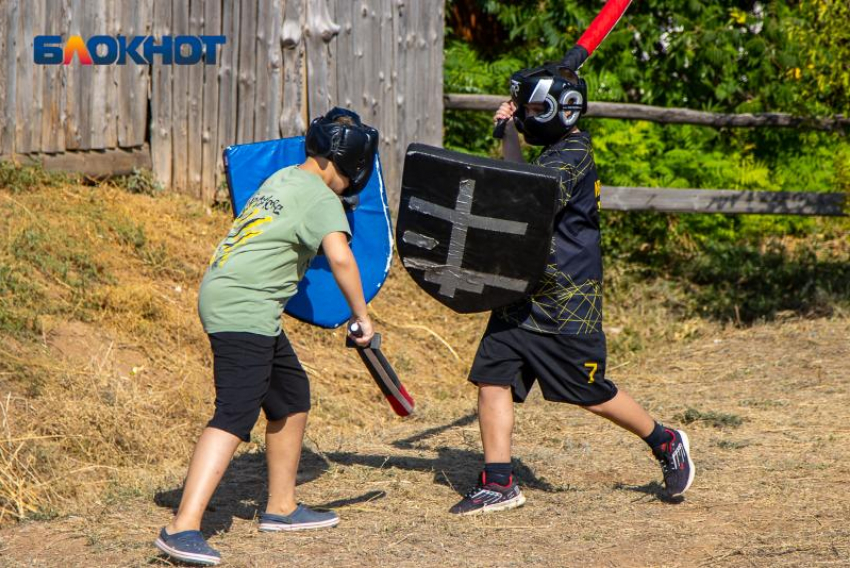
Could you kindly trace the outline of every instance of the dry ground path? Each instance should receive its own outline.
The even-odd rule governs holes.
[[[237,457],[214,501],[205,530],[231,567],[316,566],[849,566],[850,557],[850,319],[790,320],[725,331],[615,364],[610,375],[671,425],[686,420],[697,470],[696,482],[684,501],[672,504],[659,498],[659,470],[641,441],[578,409],[544,403],[537,393],[518,413],[516,451],[528,501],[522,509],[479,518],[454,519],[445,512],[472,480],[481,461],[472,387],[456,400],[426,404],[415,420],[391,422],[379,436],[343,436],[320,429],[313,432],[304,456],[300,498],[309,504],[335,508],[343,519],[337,529],[301,534],[259,535],[253,519],[265,491],[262,455],[250,452]],[[164,488],[155,495],[132,495],[103,509],[98,515],[25,523],[0,532],[0,567],[165,566],[150,544],[179,498],[177,486]]]

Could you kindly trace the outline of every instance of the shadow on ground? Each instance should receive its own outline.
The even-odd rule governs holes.
[[[230,529],[234,517],[249,520],[255,518],[264,508],[268,489],[265,456],[263,452],[239,454],[231,463],[212,499],[205,513],[202,530],[206,536]],[[297,485],[310,482],[320,477],[327,472],[330,466],[327,460],[319,454],[305,447],[302,452],[297,479]],[[357,497],[309,505],[318,509],[333,509],[379,499],[385,496],[384,491],[369,491]],[[159,506],[177,511],[182,495],[182,486],[157,492],[154,497],[154,502]]]
[[[674,504],[678,504],[684,502],[684,496],[672,497],[668,496],[664,487],[656,481],[654,481],[647,484],[636,486],[638,485],[629,485],[618,483],[614,485],[614,489],[630,491],[647,495],[652,496],[665,503]]]
[[[436,457],[382,454],[360,454],[356,452],[331,452],[323,454],[303,447],[297,480],[299,485],[319,478],[329,470],[331,463],[347,466],[363,466],[377,469],[396,468],[407,470],[433,473],[435,483],[450,487],[460,494],[473,485],[481,468],[482,457],[480,452],[446,447],[424,450],[437,453]],[[263,510],[267,494],[267,470],[264,452],[239,454],[231,463],[212,499],[205,514],[202,529],[206,536],[230,529],[234,517],[249,520],[254,518]],[[418,443],[453,428],[465,426],[476,420],[476,415],[471,413],[444,425],[431,428],[392,443],[397,450],[416,450]],[[568,491],[568,487],[558,487],[539,477],[520,460],[514,459],[514,471],[525,487],[551,493]],[[385,491],[370,491],[356,497],[310,505],[318,509],[333,509],[376,500],[386,497]],[[157,492],[153,500],[158,506],[177,511],[182,494],[182,486]]]
[[[328,460],[346,466],[357,465],[379,469],[392,468],[414,471],[433,473],[435,483],[448,486],[460,494],[464,492],[475,483],[482,466],[482,454],[478,452],[441,446],[436,448],[417,448],[419,443],[453,428],[467,426],[477,420],[477,414],[473,412],[463,416],[449,423],[428,429],[403,439],[392,442],[393,447],[403,450],[414,450],[418,449],[438,453],[436,458],[428,457],[382,454],[365,455],[354,452],[332,452],[325,454]],[[554,486],[544,479],[539,477],[519,459],[513,459],[514,473],[525,487],[552,493],[565,491],[569,488]]]

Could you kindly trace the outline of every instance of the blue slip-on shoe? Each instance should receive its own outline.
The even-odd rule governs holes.
[[[208,545],[200,531],[183,531],[169,536],[163,527],[154,545],[170,558],[186,563],[208,566],[218,565],[221,561],[220,553]]]
[[[284,516],[267,513],[262,513],[259,518],[259,530],[263,532],[293,531],[333,527],[339,523],[339,518],[337,514],[332,512],[323,512],[315,511],[300,503],[294,512],[289,515]]]

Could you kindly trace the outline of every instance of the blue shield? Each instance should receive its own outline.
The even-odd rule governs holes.
[[[390,214],[378,155],[371,179],[359,195],[360,201],[356,209],[347,213],[352,235],[350,245],[359,268],[366,301],[371,301],[375,297],[385,281],[389,272],[392,257],[393,233]],[[267,178],[280,169],[302,163],[305,159],[304,136],[231,146],[224,149],[224,162],[231,202],[235,216],[239,214],[245,204]],[[335,328],[349,320],[351,312],[333,277],[325,256],[316,256],[299,285],[297,293],[286,304],[285,313],[298,319],[324,328]]]

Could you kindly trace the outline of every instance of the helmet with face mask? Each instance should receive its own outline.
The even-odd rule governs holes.
[[[307,131],[305,141],[306,155],[314,157],[328,158],[344,176],[349,177],[350,183],[342,195],[346,198],[356,196],[366,185],[373,171],[378,144],[379,135],[377,130],[362,123],[358,114],[349,110],[335,107],[326,114],[313,120]],[[349,118],[350,125],[338,121],[341,117]]]
[[[511,97],[517,109],[514,116],[514,121],[518,131],[524,134],[526,142],[533,145],[549,145],[563,138],[573,127],[587,108],[587,87],[585,81],[574,71],[562,64],[551,63],[540,67],[521,70],[511,76]],[[525,106],[530,104],[541,105],[542,110],[534,115],[530,114]]]

